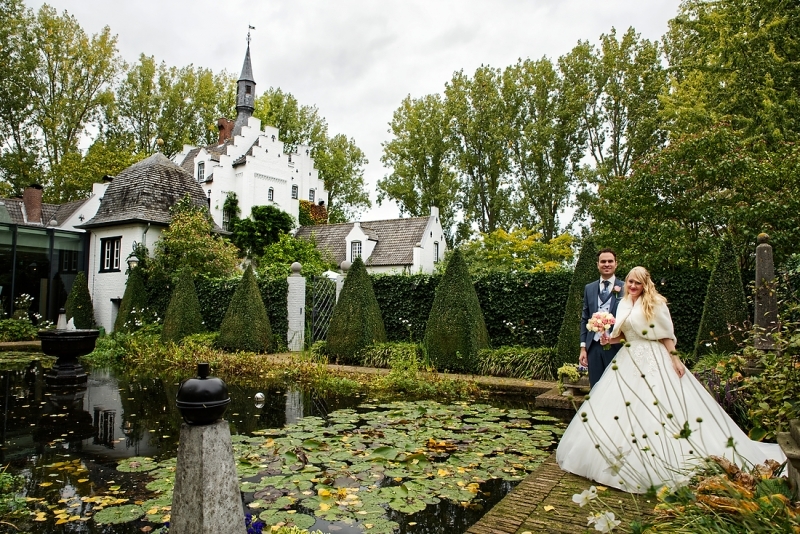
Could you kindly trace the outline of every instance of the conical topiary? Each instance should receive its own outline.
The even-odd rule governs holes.
[[[437,288],[425,330],[424,343],[430,361],[437,369],[470,373],[476,372],[479,351],[489,347],[488,334],[480,304],[466,265],[460,250],[456,249],[452,253],[444,274]]]
[[[716,264],[710,276],[702,315],[693,353],[693,360],[710,352],[730,353],[735,351],[743,340],[744,324],[748,318],[748,312],[743,284],[738,262],[733,247],[727,238],[721,244]]]
[[[72,318],[74,326],[79,329],[90,329],[95,327],[95,322],[93,306],[88,286],[87,276],[82,270],[77,275],[73,282],[71,290],[65,305],[65,311],[67,320]]]
[[[220,348],[231,351],[269,352],[272,342],[272,332],[268,316],[251,266],[248,266],[231,300],[221,325],[217,343]]]
[[[386,341],[385,328],[379,306],[368,274],[361,258],[357,258],[349,269],[337,303],[333,310],[327,336],[328,355],[340,363],[356,363],[356,353],[369,345]]]
[[[171,297],[165,316],[161,338],[164,343],[171,341],[177,343],[188,335],[205,331],[199,302],[191,271],[183,268]]]
[[[598,278],[597,261],[597,250],[593,238],[588,235],[583,238],[581,250],[574,270],[565,308],[565,312],[560,329],[556,346],[554,360],[551,367],[556,370],[562,365],[569,362],[577,362],[580,350],[580,327],[585,286],[589,283]]]
[[[130,332],[137,329],[136,323],[137,315],[141,315],[147,308],[148,303],[143,271],[139,266],[132,269],[128,276],[125,290],[114,326],[114,330],[118,332]]]

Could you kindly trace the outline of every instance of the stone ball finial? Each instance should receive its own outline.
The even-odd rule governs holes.
[[[352,264],[349,261],[345,260],[340,265],[341,270],[345,273],[349,270]]]
[[[293,262],[290,267],[291,273],[292,271],[292,276],[299,276],[302,268],[302,265],[298,262]]]
[[[763,232],[758,234],[757,239],[757,243],[760,244],[768,244],[770,239],[770,236],[766,233]]]

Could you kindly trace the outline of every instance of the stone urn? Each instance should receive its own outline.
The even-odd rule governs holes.
[[[42,351],[47,355],[57,357],[56,361],[51,369],[46,372],[44,377],[46,385],[68,388],[79,387],[85,387],[87,382],[87,374],[79,362],[78,357],[91,353],[94,349],[99,330],[93,329],[57,329],[55,330],[40,330],[37,335],[41,341]]]
[[[590,384],[588,374],[583,374],[577,381],[567,382],[563,382],[564,391],[562,392],[562,396],[567,396],[576,397],[585,395],[590,390]]]

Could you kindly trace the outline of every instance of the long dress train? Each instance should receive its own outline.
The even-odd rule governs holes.
[[[563,435],[557,449],[557,461],[562,469],[606,485],[630,492],[642,493],[653,487],[683,485],[703,459],[711,455],[722,456],[742,467],[762,463],[768,459],[784,462],[785,457],[777,444],[760,443],[750,440],[692,374],[689,370],[680,379],[672,366],[671,359],[665,347],[658,339],[674,338],[671,319],[666,304],[659,305],[655,318],[647,322],[639,298],[635,304],[621,303],[614,335],[622,331],[627,342],[592,390]]]

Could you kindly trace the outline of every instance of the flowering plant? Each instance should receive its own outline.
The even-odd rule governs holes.
[[[615,319],[613,315],[607,312],[600,311],[595,313],[594,313],[587,323],[587,330],[598,333],[602,333],[610,329],[615,323]],[[610,345],[603,345],[604,350],[610,349]]]

